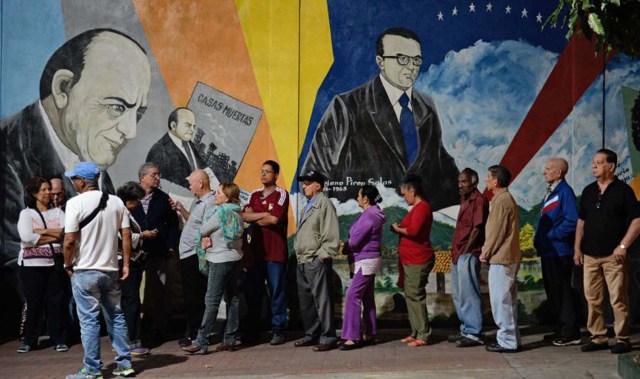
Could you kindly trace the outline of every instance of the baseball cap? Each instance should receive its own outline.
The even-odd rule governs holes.
[[[304,174],[299,176],[298,177],[298,181],[305,181],[316,182],[323,186],[326,180],[325,176],[320,173],[316,171],[309,171]]]
[[[94,179],[99,176],[100,172],[96,164],[92,162],[79,162],[73,169],[65,171],[65,177],[79,177],[87,179]]]

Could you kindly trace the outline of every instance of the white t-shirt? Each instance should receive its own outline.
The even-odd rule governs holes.
[[[109,195],[106,208],[98,213],[93,220],[80,231],[78,247],[75,253],[74,262],[74,269],[82,270],[118,271],[118,230],[130,227],[129,214],[122,201],[117,196]],[[72,198],[66,204],[65,227],[66,233],[79,231],[79,224],[91,214],[99,204],[102,192],[97,190],[85,192]]]
[[[37,245],[41,235],[33,232],[36,229],[44,229],[44,225],[41,218],[36,210],[30,208],[26,208],[20,212],[17,228],[21,241],[21,247],[18,257],[18,265],[37,267],[45,267],[54,265],[54,261],[50,251],[51,247],[47,244],[38,246]],[[61,229],[64,225],[65,213],[59,208],[52,208],[42,213],[48,229]],[[25,250],[36,249],[32,254],[27,253],[27,259],[23,259]],[[53,247],[57,250],[61,248],[59,243],[52,243]],[[40,250],[40,257],[37,250]]]

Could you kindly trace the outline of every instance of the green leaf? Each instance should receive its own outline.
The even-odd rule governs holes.
[[[601,36],[603,36],[605,33],[602,23],[598,15],[594,13],[590,13],[588,17],[588,23],[590,28],[597,34]]]

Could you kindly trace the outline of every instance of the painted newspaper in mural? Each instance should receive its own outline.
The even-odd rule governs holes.
[[[211,168],[221,182],[233,182],[234,178],[254,135],[262,114],[261,110],[234,98],[202,83],[197,83],[189,102],[189,108],[194,111],[199,128],[193,141],[207,166]]]

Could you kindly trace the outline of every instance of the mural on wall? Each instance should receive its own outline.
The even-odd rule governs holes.
[[[437,251],[436,271],[447,272],[458,201],[457,173],[467,166],[479,172],[481,191],[487,167],[501,162],[511,169],[515,177],[510,189],[520,207],[523,262],[519,276],[522,302],[528,314],[543,300],[539,266],[532,240],[545,190],[541,169],[549,156],[562,156],[571,163],[567,180],[578,193],[591,181],[591,155],[601,146],[604,123],[606,146],[619,153],[620,179],[637,183],[640,170],[633,157],[637,155],[638,98],[640,63],[618,55],[609,60],[603,76],[602,56],[594,56],[591,45],[577,39],[567,42],[559,25],[541,25],[554,8],[553,2],[500,0],[477,3],[470,1],[376,1],[355,0],[265,2],[249,0],[170,0],[58,1],[2,1],[2,93],[0,107],[3,150],[0,154],[1,253],[3,265],[18,256],[19,240],[15,225],[23,203],[23,184],[34,175],[57,176],[80,159],[96,161],[104,172],[102,187],[109,190],[137,177],[137,169],[146,159],[159,161],[165,192],[190,197],[185,178],[193,167],[209,167],[217,180],[234,180],[247,192],[260,187],[258,169],[266,159],[277,159],[283,166],[278,185],[292,191],[290,234],[295,232],[295,216],[306,204],[297,187],[296,173],[315,169],[330,178],[327,187],[340,215],[342,241],[360,211],[355,199],[358,186],[373,183],[380,189],[389,224],[400,221],[409,209],[397,191],[398,180],[411,171],[422,176],[435,212],[431,240]],[[397,237],[386,228],[383,234],[383,269],[376,282],[380,308],[384,311],[397,291]],[[350,283],[346,259],[338,259],[335,266],[345,288]],[[445,277],[441,282],[430,280],[428,292],[451,292]],[[388,28],[402,28],[402,32],[377,39]]]
[[[452,164],[427,167],[431,170],[447,169],[434,177],[422,173],[435,210],[431,237],[438,259],[434,272],[448,272],[449,254],[458,207],[457,182],[446,184],[466,166],[479,172],[481,191],[485,186],[484,179],[488,166],[501,163],[509,167],[514,176],[510,189],[519,205],[521,229],[520,238],[523,259],[519,276],[520,300],[525,317],[531,315],[544,299],[539,259],[533,246],[533,238],[539,218],[546,187],[542,174],[546,159],[559,155],[569,160],[570,170],[567,180],[578,194],[591,181],[591,157],[602,144],[604,122],[606,146],[619,154],[618,178],[629,182],[631,167],[621,97],[622,85],[639,88],[638,63],[619,55],[607,62],[606,82],[602,74],[604,58],[595,56],[591,44],[577,38],[567,41],[564,36],[566,31],[557,25],[542,26],[555,4],[526,1],[493,1],[480,4],[469,1],[380,3],[328,1],[333,60],[317,93],[300,154],[300,174],[312,169],[328,175],[327,188],[337,207],[341,223],[341,240],[347,237],[348,227],[359,213],[354,190],[364,182],[374,181],[384,198],[382,205],[390,223],[400,221],[409,209],[397,192],[397,182],[407,171],[409,145],[402,131],[402,105],[398,100],[401,94],[393,94],[381,84],[386,79],[383,65],[396,64],[404,69],[406,82],[394,87],[411,91],[419,154],[453,158]],[[377,279],[378,304],[388,304],[397,289],[397,237],[385,229],[383,236],[383,268]],[[394,27],[402,27],[415,33],[419,39],[404,38],[408,45],[404,51],[377,50],[377,39],[383,31]],[[421,98],[428,98],[433,118],[428,129],[439,137],[437,143],[423,151],[419,126]],[[428,286],[431,292],[451,293],[447,273],[439,286],[433,275]],[[335,262],[344,284],[349,282],[345,257]],[[297,196],[299,210],[307,200]],[[449,307],[441,310],[445,316],[453,310]],[[418,68],[415,59],[419,54],[422,62]],[[603,120],[603,89],[606,112]],[[437,309],[442,301],[431,303]]]
[[[7,145],[3,158],[4,198],[2,232],[6,249],[15,255],[19,248],[19,238],[16,227],[19,211],[24,208],[24,186],[33,176],[63,177],[64,171],[74,166],[78,161],[94,161],[101,170],[101,188],[114,193],[114,188],[108,170],[128,141],[136,136],[137,123],[147,110],[147,97],[151,77],[149,63],[144,49],[128,35],[111,29],[92,29],[71,39],[54,52],[46,64],[40,79],[40,100],[33,103],[12,116],[2,120],[0,128]],[[70,181],[64,180],[65,187],[70,196],[75,194]]]

